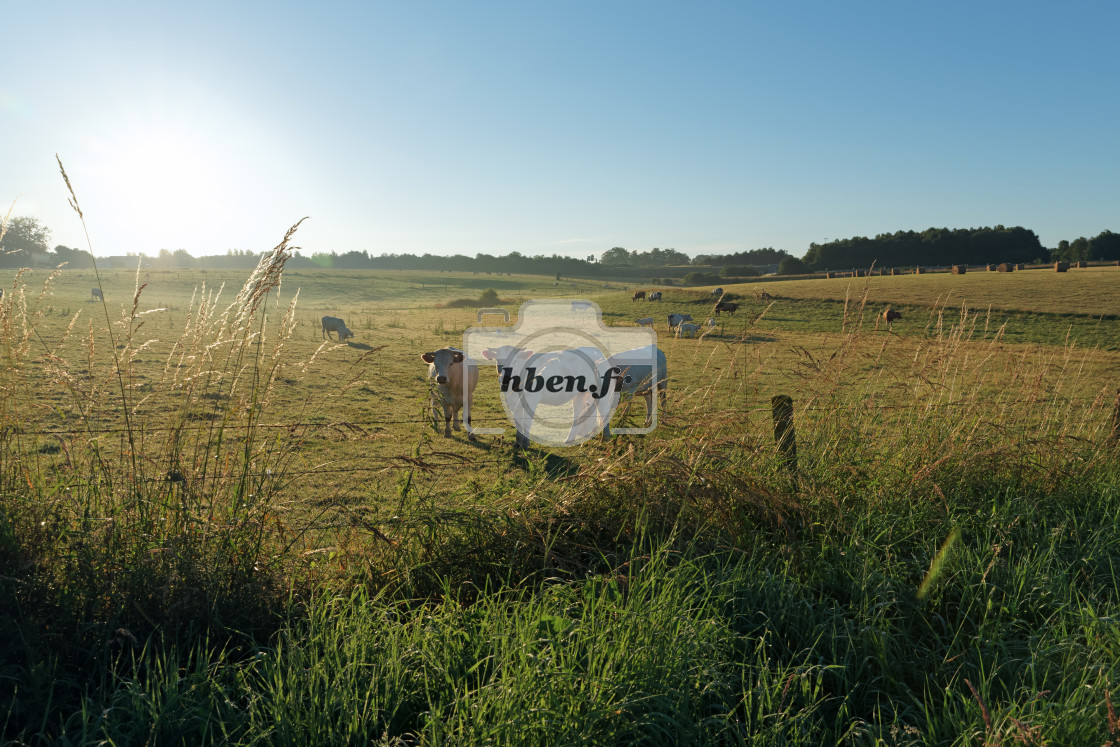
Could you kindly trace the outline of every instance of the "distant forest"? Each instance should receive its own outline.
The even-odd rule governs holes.
[[[790,275],[851,268],[946,265],[1050,262],[1058,260],[1077,261],[1120,260],[1120,235],[1107,230],[1095,237],[1061,241],[1055,249],[1044,248],[1033,230],[998,225],[993,228],[954,229],[930,228],[922,232],[904,231],[811,244],[803,259],[780,249],[764,248],[719,255],[707,254],[691,257],[675,249],[629,250],[618,246],[584,259],[555,255],[528,256],[515,251],[505,255],[478,254],[474,256],[395,253],[371,254],[365,251],[295,254],[288,263],[292,269],[313,268],[449,271],[485,273],[518,273],[565,277],[597,277],[627,279],[683,278],[687,284],[716,282],[721,278],[747,277],[771,273]],[[49,249],[50,230],[34,218],[18,217],[9,220],[0,243],[0,267],[55,266],[65,261],[70,268],[83,269],[93,267],[93,257],[86,251],[59,245]],[[194,257],[185,250],[161,250],[154,256],[139,254],[97,260],[100,267],[142,266],[146,269],[177,269],[196,268],[225,269],[254,267],[260,254],[231,248],[226,254]]]
[[[1054,251],[1043,248],[1035,232],[1024,228],[998,225],[994,228],[962,229],[930,228],[923,232],[899,231],[893,234],[880,234],[874,238],[858,237],[811,245],[803,260],[813,270],[864,268],[874,263],[881,267],[924,265],[1023,263],[1058,261],[1120,260],[1120,235],[1106,230],[1093,239],[1080,238],[1072,242],[1063,240]]]

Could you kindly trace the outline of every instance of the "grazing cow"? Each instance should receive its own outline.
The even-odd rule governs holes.
[[[687,321],[693,321],[693,317],[689,314],[672,313],[667,316],[668,321],[669,331],[672,332],[681,323]]]
[[[459,412],[462,411],[462,417],[469,429],[471,422],[470,412],[478,377],[478,366],[472,361],[467,361],[464,366],[465,355],[462,351],[452,348],[442,348],[436,351],[422,354],[421,359],[429,365],[429,377],[435,379],[436,385],[431,402],[433,418],[438,427],[441,407],[444,420],[444,437],[450,437],[452,429],[461,430]],[[476,440],[475,434],[468,432],[468,440],[472,441]],[[466,372],[464,381],[464,367]]]
[[[731,314],[738,310],[739,306],[736,302],[727,302],[721,301],[716,304],[714,308],[716,315],[719,315],[722,311]]]
[[[646,296],[645,291],[635,291],[632,297],[632,301],[641,300],[645,300]]]
[[[642,326],[647,326],[653,329],[654,323],[653,317],[646,317],[648,318],[637,319],[636,324],[641,327]]]
[[[720,297],[724,294],[724,290],[720,287],[721,288],[716,288],[712,291],[710,295],[716,297]]]
[[[765,291],[761,291],[759,295],[760,300],[772,300],[772,295]]]
[[[676,329],[676,336],[679,338],[685,335],[691,338],[694,337],[695,333],[701,329],[700,325],[689,323],[680,323]]]
[[[102,291],[99,287],[95,287],[91,289],[91,295],[93,299],[104,300]]]
[[[648,294],[647,299],[649,301],[662,301],[662,291],[653,291]]]
[[[892,326],[894,321],[902,318],[901,313],[889,307],[880,314],[880,319],[887,324],[889,330]]]
[[[331,339],[330,332],[337,332],[339,342],[349,338],[354,337],[354,333],[348,329],[342,319],[330,316],[323,316],[321,320],[322,326],[322,336],[327,339]]]

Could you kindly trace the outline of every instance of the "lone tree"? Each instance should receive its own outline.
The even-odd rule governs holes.
[[[15,217],[6,223],[3,236],[0,240],[0,266],[16,266],[28,264],[34,255],[49,255],[49,243],[51,231],[36,218],[30,217]]]

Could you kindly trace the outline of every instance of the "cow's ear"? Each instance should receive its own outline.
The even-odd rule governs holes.
[[[427,363],[433,363],[435,358],[434,353],[428,352],[421,355],[422,360]]]
[[[457,363],[461,363],[464,359],[464,353],[458,352],[453,354],[453,362]]]

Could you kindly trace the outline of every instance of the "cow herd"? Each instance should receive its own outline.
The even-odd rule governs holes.
[[[528,447],[530,429],[539,406],[571,406],[571,427],[564,439],[555,445],[572,445],[598,433],[610,437],[609,419],[622,394],[642,397],[646,403],[646,424],[650,423],[654,415],[653,397],[657,395],[664,406],[668,381],[667,362],[663,352],[653,344],[646,349],[609,356],[594,348],[537,353],[512,346],[482,349],[482,357],[497,364],[503,403],[517,430],[516,446]],[[460,349],[446,347],[420,355],[434,384],[431,400],[432,418],[438,424],[442,418],[444,436],[449,437],[466,423],[469,441],[477,440],[471,426],[470,412],[479,377],[477,364]],[[694,322],[690,313],[669,313],[667,317],[668,331],[678,337],[695,337],[705,326]],[[340,318],[325,315],[321,320],[323,338],[331,339],[332,331],[340,342],[355,336]],[[716,299],[713,314],[733,314],[740,308],[737,303],[723,300],[723,290],[718,288],[712,294]],[[539,379],[549,385],[516,390],[517,396],[509,400],[506,384],[510,379],[520,382]],[[612,396],[595,395],[596,386],[587,382],[608,382],[611,376],[618,376],[618,383]],[[661,291],[635,291],[633,300],[661,300]],[[888,326],[901,317],[900,313],[889,307],[878,316]],[[654,327],[653,316],[634,320],[638,326]],[[710,329],[717,325],[715,318],[708,318],[705,325]],[[635,366],[632,362],[637,359],[656,362]]]

